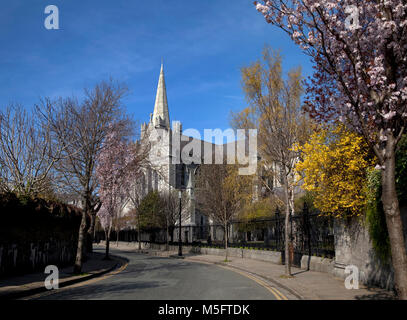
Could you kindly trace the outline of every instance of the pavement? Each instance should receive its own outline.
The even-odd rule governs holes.
[[[217,265],[228,268],[237,272],[243,272],[246,276],[253,277],[265,282],[283,292],[285,296],[290,299],[313,300],[391,300],[395,299],[394,293],[387,290],[374,287],[368,287],[360,284],[358,289],[354,289],[350,290],[345,288],[344,279],[336,278],[331,274],[313,271],[307,271],[296,267],[292,267],[293,278],[288,278],[284,277],[285,271],[285,266],[262,261],[242,258],[230,257],[228,262],[224,262],[224,256],[193,254],[184,252],[184,261],[195,262]],[[177,257],[178,252],[172,251],[166,251],[150,250],[141,250],[146,254],[164,257]],[[138,247],[133,243],[119,242],[115,247],[119,250],[134,251],[138,251]]]
[[[96,252],[89,255],[88,260],[83,264],[82,273],[79,275],[72,275],[73,268],[72,266],[59,269],[59,286],[60,288],[80,282],[92,279],[96,277],[100,276],[113,270],[126,261],[121,258],[112,256],[110,260],[103,260],[104,256],[103,252]],[[44,284],[45,278],[50,274],[40,273],[25,274],[27,275],[9,277],[5,278],[0,278],[0,299],[17,299],[47,291]]]
[[[244,271],[269,281],[278,287],[289,292],[293,295],[302,300],[392,300],[396,298],[392,292],[378,288],[371,288],[361,285],[356,289],[349,290],[345,288],[344,279],[336,278],[332,275],[327,273],[303,270],[298,268],[292,267],[292,278],[285,277],[285,266],[256,260],[230,257],[228,262],[224,262],[224,257],[212,255],[187,255],[185,259],[187,261],[203,262],[227,266],[230,268]]]

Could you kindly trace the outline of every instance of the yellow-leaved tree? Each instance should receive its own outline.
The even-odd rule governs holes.
[[[367,182],[367,169],[373,165],[373,159],[368,150],[368,146],[362,136],[348,130],[341,124],[324,126],[312,134],[309,141],[301,146],[295,146],[302,154],[302,159],[296,166],[296,172],[303,177],[304,181],[303,188],[308,191],[314,194],[315,207],[324,213],[333,215],[337,217],[346,215],[347,216],[359,215],[363,213],[367,202],[366,194]]]
[[[282,55],[277,51],[266,45],[262,53],[262,58],[242,69],[242,85],[249,107],[239,112],[232,113],[231,122],[233,127],[239,129],[258,129],[258,148],[262,163],[269,171],[269,176],[273,176],[280,183],[284,195],[285,217],[285,230],[289,230],[289,218],[294,209],[294,189],[297,183],[294,178],[294,167],[299,155],[297,151],[291,147],[295,144],[302,143],[308,139],[312,123],[307,115],[302,112],[301,103],[301,97],[303,93],[301,67],[295,68],[284,75],[282,65]],[[285,256],[289,257],[289,252],[293,245],[289,232],[285,232]],[[285,270],[287,276],[291,276],[291,260],[286,258]],[[261,178],[264,187],[268,188],[268,183]]]

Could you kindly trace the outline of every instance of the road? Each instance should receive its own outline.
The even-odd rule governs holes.
[[[128,258],[129,262],[126,268],[120,272],[87,282],[74,287],[61,288],[33,298],[35,299],[70,300],[114,300],[118,299],[125,300],[238,300],[242,299],[249,300],[277,300],[276,289],[269,288],[261,282],[231,270],[214,265],[189,262],[182,259],[149,256],[135,252],[117,251],[113,249],[112,253]]]

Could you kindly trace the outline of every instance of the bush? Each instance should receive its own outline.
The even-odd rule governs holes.
[[[396,183],[398,195],[399,200],[401,205],[407,205],[407,134],[405,134],[399,143],[399,148],[396,154]]]
[[[384,264],[388,264],[391,253],[390,250],[390,243],[385,216],[381,199],[381,171],[373,169],[368,172],[368,193],[367,197],[366,220],[369,233],[375,253]]]
[[[49,201],[39,198],[19,197],[12,193],[0,194],[0,211],[2,222],[0,225],[0,242],[7,243],[17,243],[43,241],[47,241],[52,238],[55,239],[73,239],[77,242],[77,235],[81,218],[81,211],[75,207],[55,201]]]

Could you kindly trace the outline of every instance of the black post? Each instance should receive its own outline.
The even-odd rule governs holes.
[[[179,193],[179,245],[178,256],[182,256],[182,244],[181,223],[181,197],[182,195],[180,190]]]
[[[307,270],[311,269],[310,268],[310,262],[312,253],[311,244],[311,225],[309,212],[307,203],[305,201],[304,204],[303,210],[304,220],[304,231],[306,235],[307,240],[308,254]]]
[[[311,225],[309,211],[307,203],[304,203],[304,210],[305,224],[305,228],[307,240],[308,254],[310,256],[312,255],[311,240]]]

